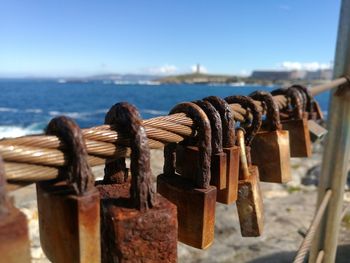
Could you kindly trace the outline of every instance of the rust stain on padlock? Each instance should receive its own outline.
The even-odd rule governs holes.
[[[176,143],[170,143],[165,146],[164,151],[165,162],[164,163],[164,173],[158,176],[157,181],[157,191],[176,205],[178,209],[179,235],[179,241],[194,247],[204,249],[210,246],[214,239],[215,212],[216,196],[216,187],[209,185],[210,179],[210,158],[211,154],[210,133],[210,124],[208,119],[204,112],[195,104],[188,102],[176,105],[170,112],[170,114],[180,113],[181,112],[193,119],[197,133],[199,153],[196,172],[196,180],[192,181],[181,176],[175,173]]]
[[[237,209],[238,212],[241,230],[242,237],[254,237],[262,235],[263,227],[264,216],[263,207],[262,196],[259,184],[259,171],[257,166],[252,166],[248,157],[249,155],[250,148],[245,146],[244,141],[244,133],[241,127],[238,131],[238,143],[240,147],[240,160],[241,164],[240,171],[240,177],[238,190]]]
[[[239,147],[235,146],[235,124],[232,111],[230,107],[226,101],[218,97],[215,96],[205,97],[204,99],[212,104],[216,109],[219,113],[221,118],[222,123],[223,151],[225,152],[227,160],[226,161],[226,188],[221,190],[217,190],[217,202],[227,204],[231,204],[237,200],[238,183],[239,167]]]
[[[6,183],[2,159],[0,157],[0,258],[1,256],[0,262],[13,263],[20,262],[27,263],[31,263],[30,250],[30,245],[28,233],[28,229],[26,216],[16,208],[13,205],[7,196],[5,187]]]
[[[64,117],[56,117],[48,125],[46,133],[55,135],[65,142],[68,148],[67,155],[68,166],[61,169],[59,179],[50,181],[37,183],[37,194],[39,217],[39,227],[41,244],[44,252],[51,261],[56,263],[65,262],[100,262],[101,258],[100,247],[100,200],[98,191],[94,186],[94,179],[87,161],[87,152],[83,137],[80,129],[71,119]]]
[[[211,137],[212,156],[211,157],[211,185],[216,186],[218,190],[226,188],[226,155],[223,151],[222,142],[222,130],[221,119],[219,114],[213,106],[208,102],[199,100],[199,101],[192,102],[197,105],[204,111],[210,121],[211,131],[212,132]],[[183,176],[188,178],[194,181],[196,176],[197,171],[196,170],[197,168],[195,164],[198,163],[199,149],[195,146],[190,146],[185,143],[180,143],[182,144],[178,144],[176,152],[176,171]]]
[[[305,115],[302,110],[302,105],[300,100],[300,96],[296,89],[278,89],[271,92],[271,94],[276,95],[285,95],[290,99],[292,108],[291,111],[289,108],[283,109],[285,114],[286,112],[289,118],[290,119],[281,121],[283,129],[289,131],[290,143],[290,153],[291,157],[310,157],[312,154],[312,148],[309,131],[307,119]]]
[[[264,102],[266,109],[266,119],[264,128],[257,133],[251,145],[252,150],[251,153],[252,163],[259,167],[260,180],[266,182],[281,183],[285,183],[291,180],[289,131],[283,130],[280,120],[278,107],[274,101],[272,95],[264,91],[257,91],[250,94],[253,99]]]
[[[102,202],[101,209],[102,227],[101,232],[103,237],[101,242],[102,250],[102,262],[176,262],[177,256],[177,216],[176,207],[164,198],[154,192],[151,181],[150,154],[145,131],[141,123],[141,119],[136,108],[129,104],[125,103],[118,103],[111,108],[108,115],[113,116],[113,124],[120,133],[129,134],[131,146],[131,161],[130,168],[132,177],[130,181],[118,184],[107,178],[97,186],[100,192]]]

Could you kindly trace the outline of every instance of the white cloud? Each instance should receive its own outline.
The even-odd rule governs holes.
[[[303,70],[314,71],[324,69],[329,69],[332,67],[331,63],[327,63],[311,62],[305,62],[307,63],[288,61],[283,61],[280,66],[284,69],[289,70]]]
[[[200,66],[199,70],[200,68],[200,73],[208,73],[208,72],[207,68],[201,65]],[[197,72],[197,65],[192,65],[191,67],[191,71],[194,73]]]
[[[152,74],[164,74],[164,75],[168,74],[172,74],[177,72],[178,70],[176,66],[172,65],[165,64],[165,65],[158,67],[152,67],[145,70],[147,73]]]
[[[240,70],[240,72],[236,74],[237,76],[246,77],[251,75],[251,71],[245,70],[247,69],[244,69]]]

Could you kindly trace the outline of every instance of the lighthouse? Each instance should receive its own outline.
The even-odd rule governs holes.
[[[196,74],[200,74],[200,65],[201,64],[197,63],[196,68]]]

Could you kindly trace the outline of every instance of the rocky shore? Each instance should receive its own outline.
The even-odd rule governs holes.
[[[206,250],[198,250],[179,243],[178,248],[178,262],[247,262],[255,263],[272,262],[291,262],[302,240],[313,217],[317,195],[315,183],[317,184],[318,174],[318,166],[321,161],[322,147],[316,146],[313,157],[308,159],[292,159],[293,180],[285,185],[261,183],[264,198],[265,220],[264,234],[257,238],[241,238],[237,213],[235,205],[228,206],[217,204],[216,216],[215,239],[214,244]],[[32,262],[37,263],[49,262],[41,249],[40,244],[38,226],[38,214],[36,204],[35,187],[32,185],[12,192],[16,205],[28,216],[31,241]],[[337,262],[349,262],[350,254],[350,211],[343,221],[341,227]],[[152,150],[152,166],[153,174],[157,175],[162,172],[163,160],[163,152],[158,150]],[[95,177],[101,177],[103,173],[103,167],[97,167],[93,169]],[[345,193],[345,203],[350,202],[350,192]]]

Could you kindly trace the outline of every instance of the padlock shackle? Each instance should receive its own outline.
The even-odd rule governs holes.
[[[247,128],[246,126],[246,136],[245,138],[246,144],[248,147],[251,143],[254,137],[259,130],[261,126],[262,123],[261,114],[258,110],[258,109],[253,100],[253,99],[247,96],[229,96],[225,98],[226,102],[230,104],[235,103],[242,105],[240,106],[246,109],[250,109],[251,113],[252,113],[253,119],[251,123]]]
[[[209,102],[202,100],[192,101],[197,105],[204,111],[208,118],[210,122],[211,130],[211,137],[212,155],[221,153],[223,152],[222,137],[222,124],[220,116],[218,112],[213,105],[212,106]]]
[[[249,179],[250,175],[248,167],[248,161],[246,152],[246,148],[244,136],[245,132],[244,129],[240,128],[238,128],[236,132],[237,136],[237,139],[240,150],[240,161],[241,167],[243,174],[243,179],[245,180]]]
[[[61,169],[59,177],[63,179],[67,180],[68,184],[72,186],[75,191],[77,195],[82,195],[87,192],[94,188],[94,178],[92,172],[88,163],[88,155],[87,150],[82,132],[78,125],[70,117],[60,116],[52,119],[49,123],[46,129],[46,135],[54,135],[64,142],[67,147],[68,162],[67,167]]]
[[[310,113],[313,112],[313,105],[314,99],[310,92],[305,86],[296,84],[294,86],[293,84],[290,88],[298,90],[300,93],[304,95],[305,101],[305,111],[310,112]]]
[[[156,194],[152,184],[152,175],[150,163],[150,150],[148,144],[148,139],[139,113],[136,107],[126,102],[120,102],[111,107],[111,108],[107,114],[115,126],[117,131],[130,140],[131,155],[130,156],[131,161],[130,164],[131,175],[130,200],[133,207],[142,211],[152,208],[156,203]]]
[[[198,146],[199,150],[199,156],[197,165],[197,169],[198,173],[196,176],[196,181],[195,183],[198,188],[205,189],[209,188],[211,176],[210,170],[212,149],[211,148],[211,131],[210,122],[204,111],[197,105],[193,103],[189,102],[185,102],[176,105],[170,112],[169,114],[184,113],[190,118],[194,121],[195,128],[198,132],[197,137]],[[172,169],[170,166],[175,164],[174,157],[176,145],[168,144],[164,151],[166,161],[169,161],[169,163],[165,163],[164,172],[171,171],[175,166]]]
[[[303,117],[302,100],[299,96],[298,90],[286,88],[281,88],[279,89],[274,90],[270,93],[273,95],[283,95],[289,98],[290,100],[290,104],[292,107],[292,118],[297,119],[302,119]]]
[[[282,130],[282,126],[280,120],[279,110],[278,106],[274,100],[273,101],[273,96],[269,93],[265,91],[255,91],[249,95],[252,99],[257,100],[263,102],[266,106],[266,117],[269,124],[269,127],[270,131],[275,131]]]
[[[235,144],[235,122],[233,117],[233,113],[231,108],[227,102],[221,98],[216,96],[210,96],[203,99],[204,100],[210,102],[220,114],[222,125],[223,147],[228,148],[233,147]]]

